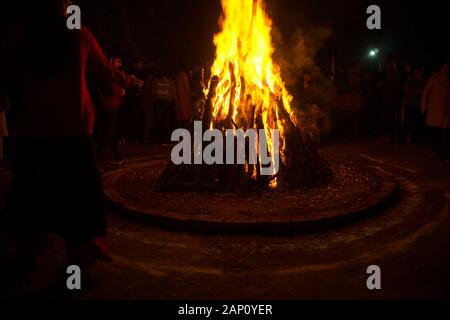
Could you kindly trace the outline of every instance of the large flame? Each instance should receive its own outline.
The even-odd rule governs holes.
[[[248,129],[249,128],[262,129],[256,118],[259,117],[264,127],[269,144],[269,152],[272,152],[271,129],[280,129],[280,151],[281,159],[284,163],[283,153],[285,146],[284,118],[289,117],[293,123],[297,123],[291,108],[292,97],[286,89],[279,66],[272,59],[274,48],[271,35],[272,23],[264,9],[262,0],[222,0],[223,13],[220,21],[221,32],[215,35],[214,41],[216,48],[216,57],[210,73],[219,77],[216,93],[212,102],[213,109],[211,127],[220,122],[231,118],[234,126],[238,128]]]

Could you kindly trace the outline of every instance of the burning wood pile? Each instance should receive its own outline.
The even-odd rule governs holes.
[[[320,157],[309,135],[303,131],[301,124],[292,107],[292,97],[288,92],[283,81],[280,68],[272,59],[274,51],[271,35],[272,22],[264,10],[262,0],[222,0],[223,13],[220,22],[222,31],[215,36],[216,58],[211,70],[212,77],[209,86],[204,92],[207,97],[203,111],[202,119],[203,129],[219,129],[225,136],[227,130],[244,130],[255,129],[259,131],[258,141],[263,131],[268,144],[268,154],[275,162],[275,156],[280,156],[279,168],[272,176],[261,175],[262,161],[252,164],[249,160],[244,164],[186,165],[175,165],[171,163],[160,178],[159,185],[163,190],[186,189],[200,190],[205,189],[233,191],[252,189],[248,186],[255,186],[259,188],[291,188],[310,187],[326,183],[330,180],[332,173],[329,167]],[[256,146],[259,161],[265,151]],[[278,144],[273,140],[279,137]],[[272,135],[277,130],[277,137]]]

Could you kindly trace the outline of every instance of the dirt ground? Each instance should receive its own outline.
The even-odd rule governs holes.
[[[93,280],[81,293],[73,294],[63,290],[54,293],[49,297],[75,299],[325,299],[430,299],[450,297],[450,225],[449,214],[450,192],[450,165],[439,159],[426,149],[371,142],[333,145],[325,147],[327,153],[342,153],[358,155],[396,177],[401,187],[400,200],[381,214],[360,222],[326,232],[298,235],[275,236],[251,235],[203,235],[167,230],[121,217],[113,212],[109,214],[110,227],[108,240],[116,261],[111,264],[100,264],[86,271]],[[126,152],[130,163],[168,152],[158,147],[128,146]],[[369,265],[377,265],[381,268],[382,290],[371,291],[366,288],[366,270]],[[0,206],[3,202],[9,179],[9,169],[0,167]],[[63,253],[63,246],[55,245],[49,256],[55,264]],[[29,285],[31,289],[36,281],[45,277],[36,275]],[[110,165],[101,165],[104,170],[111,169]]]
[[[161,212],[176,212],[190,218],[211,221],[231,221],[235,222],[301,219],[313,219],[330,212],[364,206],[375,193],[380,192],[383,182],[383,177],[372,168],[362,166],[361,162],[365,162],[364,158],[359,159],[360,164],[355,161],[345,161],[342,156],[338,159],[328,159],[334,174],[333,180],[329,184],[314,188],[293,190],[273,189],[261,190],[260,192],[250,191],[245,194],[240,193],[196,192],[181,191],[175,192],[163,192],[155,185],[157,180],[167,165],[167,161],[158,160],[144,163],[140,166],[132,167],[127,171],[120,173],[114,184],[115,191],[126,201],[128,206],[148,208]]]

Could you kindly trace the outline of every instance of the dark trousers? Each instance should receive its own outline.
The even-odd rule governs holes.
[[[175,122],[176,118],[175,111],[175,104],[172,102],[164,100],[157,100],[155,105],[154,114],[154,118],[153,135],[156,142],[168,142],[171,138],[172,132],[175,128]]]
[[[138,142],[141,138],[141,123],[142,111],[140,105],[140,96],[132,95],[129,100],[125,107],[119,109],[120,118],[119,119],[119,131],[126,140],[133,143]]]
[[[386,137],[394,137],[398,136],[399,126],[400,128],[399,121],[399,110],[398,106],[393,103],[385,104],[381,105],[380,120],[380,125],[379,129],[380,131],[380,135]]]
[[[119,110],[113,109],[104,109],[100,111],[100,119],[97,119],[101,128],[101,132],[99,134],[100,138],[97,147],[99,153],[103,152],[107,147],[111,148],[115,160],[119,161],[123,160],[123,156],[121,152],[119,142],[120,138],[119,127]]]
[[[433,152],[439,156],[445,159],[450,159],[450,129],[448,128],[440,128],[432,127],[430,128],[431,132],[432,144]]]
[[[104,210],[104,194],[100,175],[97,168],[92,138],[88,135],[70,138],[37,140],[28,138],[14,138],[11,142],[12,182],[7,198],[5,210],[1,213],[1,218],[3,231],[21,236],[28,236],[38,233],[53,233],[60,236],[69,243],[86,243],[94,238],[104,236],[106,232],[106,216]]]
[[[150,109],[147,109],[143,110],[142,125],[143,130],[142,135],[142,142],[146,143],[153,139],[151,138],[152,133],[153,121],[154,113],[153,109],[148,108]]]
[[[420,107],[406,107],[404,117],[402,135],[402,142],[408,142],[413,144],[417,144],[422,133],[423,127],[423,116]]]

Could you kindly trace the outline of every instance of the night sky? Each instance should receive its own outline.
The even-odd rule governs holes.
[[[401,0],[394,1],[382,0],[373,1],[353,0],[266,0],[269,13],[274,20],[274,24],[281,32],[284,40],[288,41],[294,30],[301,28],[306,32],[318,27],[329,27],[332,31],[331,37],[325,42],[319,56],[326,60],[334,49],[338,59],[342,64],[355,62],[367,58],[368,48],[377,47],[386,55],[392,55],[401,60],[411,60],[430,63],[443,59],[448,59],[450,50],[450,25],[444,2],[435,0],[417,2]],[[73,2],[81,6],[83,23],[90,27],[107,50],[120,53],[129,59],[140,57],[151,59],[164,59],[174,66],[190,64],[206,64],[213,59],[214,53],[212,42],[213,34],[218,31],[218,19],[220,15],[220,0],[166,0],[162,1],[146,0],[77,0]],[[369,4],[378,4],[382,10],[382,31],[370,31],[365,27],[367,17],[366,10]],[[5,6],[1,12],[3,21],[6,16],[12,16]]]

